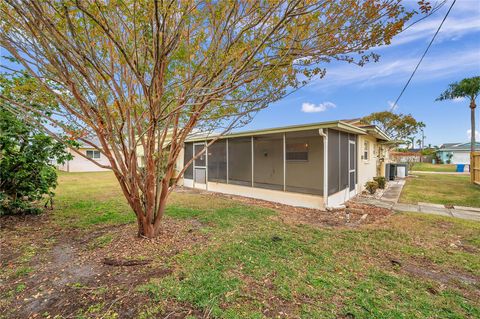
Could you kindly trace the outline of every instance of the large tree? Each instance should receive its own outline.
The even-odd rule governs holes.
[[[333,60],[362,65],[379,57],[367,50],[390,42],[414,13],[406,10],[399,0],[252,1],[248,0],[203,1],[119,0],[115,1],[83,0],[5,0],[0,3],[1,28],[0,44],[56,97],[61,108],[55,115],[41,114],[51,124],[42,126],[51,134],[67,134],[97,149],[108,158],[110,165],[97,165],[112,169],[127,200],[138,220],[139,236],[153,237],[159,233],[168,195],[174,189],[170,182],[175,176],[175,163],[182,149],[184,140],[193,130],[206,132],[215,129],[222,133],[247,122],[259,110],[305,84],[314,77],[322,77],[325,73],[324,65]],[[13,112],[33,111],[24,105],[10,100]],[[143,149],[145,167],[139,168],[139,148]],[[98,138],[99,144],[93,144],[93,137]]]
[[[476,142],[475,136],[476,132],[475,116],[476,104],[476,99],[480,93],[480,75],[475,77],[469,78],[464,79],[459,82],[457,82],[450,84],[448,89],[443,92],[436,100],[438,101],[465,98],[469,100],[471,127],[471,152],[475,152]]]
[[[424,123],[415,119],[411,114],[406,114],[396,113],[389,111],[382,111],[380,112],[374,112],[369,115],[362,118],[361,121],[366,124],[373,124],[378,126],[382,130],[389,135],[392,139],[400,141],[410,140],[414,139],[414,137],[421,129],[425,127]],[[414,141],[411,141],[411,147],[414,148]]]

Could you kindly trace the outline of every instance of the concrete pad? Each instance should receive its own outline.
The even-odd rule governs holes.
[[[440,208],[445,209],[445,206],[442,204],[427,203],[423,202],[418,202],[418,205],[421,206],[436,208]]]
[[[396,203],[393,208],[395,210],[407,212],[419,212],[419,208],[418,205],[412,204]]]
[[[377,204],[375,204],[375,206],[388,209],[392,209],[393,208],[394,202],[390,202],[385,201],[381,202]]]
[[[419,205],[419,211],[423,213],[435,214],[436,215],[447,216],[452,217],[452,216],[449,209],[443,208],[434,207],[430,206]]]
[[[457,210],[471,211],[480,212],[480,208],[478,207],[474,207],[458,206],[454,206],[455,211],[456,210],[459,209]]]

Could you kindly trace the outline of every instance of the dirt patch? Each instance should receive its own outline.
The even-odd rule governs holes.
[[[136,291],[136,286],[147,283],[151,278],[160,278],[173,273],[167,262],[170,257],[204,243],[209,239],[196,220],[177,220],[166,217],[160,236],[151,240],[136,237],[136,225],[107,226],[91,230],[58,229],[48,219],[48,215],[40,218],[13,218],[3,219],[1,233],[2,263],[12,269],[8,272],[2,272],[1,280],[0,295],[4,299],[0,304],[0,312],[11,318],[33,318],[46,313],[51,316],[75,317],[82,314],[86,317],[100,317],[108,315],[109,311],[115,311],[123,318],[131,318],[137,316],[142,304],[146,304],[149,300],[148,296]],[[105,257],[117,260],[150,260],[148,264],[113,266],[104,264]],[[34,243],[37,248],[26,260],[23,251]],[[29,268],[28,275],[15,276],[15,269]]]
[[[274,217],[287,224],[297,225],[302,224],[306,224],[318,227],[339,227],[343,226],[356,227],[360,225],[376,223],[377,221],[382,220],[393,214],[392,210],[378,207],[371,205],[358,203],[353,201],[348,202],[345,209],[331,210],[329,211],[292,206],[264,200],[250,198],[241,196],[210,192],[186,188],[179,188],[178,192],[189,193],[194,193],[201,194],[208,197],[220,197],[236,201],[248,205],[263,207],[279,212],[279,215]]]
[[[480,297],[480,277],[453,269],[442,268],[440,271],[434,264],[425,260],[416,263],[413,261],[401,260],[394,258],[389,258],[390,265],[397,271],[417,278],[421,278],[435,282],[439,284],[439,288],[432,288],[428,291],[433,294],[437,294],[446,287],[454,287],[463,291],[464,295],[468,296],[473,300],[478,300]],[[466,286],[474,287],[474,289],[464,289]]]

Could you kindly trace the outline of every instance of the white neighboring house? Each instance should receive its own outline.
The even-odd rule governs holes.
[[[68,151],[73,157],[73,159],[58,167],[59,170],[69,172],[91,172],[108,171],[109,169],[102,168],[97,165],[86,158],[80,155],[70,148]],[[87,157],[91,158],[103,165],[108,165],[110,164],[107,158],[99,151],[88,145],[84,143],[80,142],[81,144],[77,151],[82,153]],[[93,140],[92,143],[97,145],[99,144],[98,140]]]

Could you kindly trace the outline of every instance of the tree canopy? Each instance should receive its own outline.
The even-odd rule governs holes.
[[[388,44],[415,12],[405,9],[400,0],[359,1],[355,0],[285,1],[255,1],[239,0],[217,1],[168,1],[134,0],[115,1],[81,0],[7,0],[0,3],[1,28],[0,43],[54,97],[60,106],[55,115],[38,112],[50,124],[42,126],[57,128],[49,134],[65,134],[97,149],[107,157],[110,164],[102,166],[112,169],[129,203],[137,217],[140,235],[152,237],[158,233],[168,194],[173,190],[169,180],[182,175],[175,172],[175,163],[183,147],[183,142],[194,129],[205,132],[216,130],[222,133],[249,122],[256,112],[315,78],[325,76],[327,62],[340,61],[362,65],[379,58],[368,49]],[[15,103],[1,95],[2,100],[9,102],[11,111],[24,114],[30,109],[22,103]],[[139,148],[143,149],[143,160],[139,161]],[[99,145],[92,143],[93,137],[98,138]]]
[[[384,111],[380,112],[375,112],[369,115],[362,118],[361,121],[366,124],[376,125],[393,139],[398,141],[412,139],[421,129],[425,127],[424,123],[415,119],[411,114],[394,113],[390,111]]]

